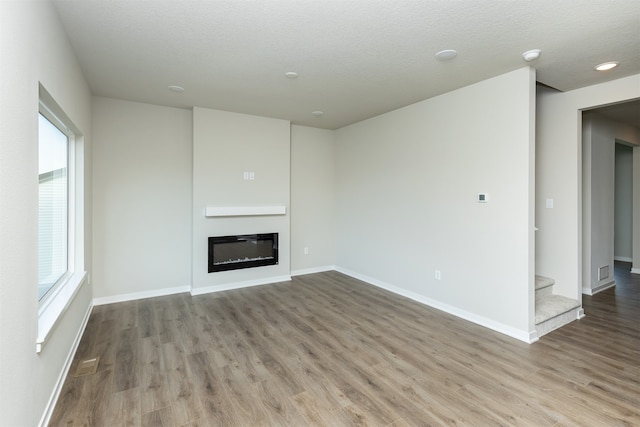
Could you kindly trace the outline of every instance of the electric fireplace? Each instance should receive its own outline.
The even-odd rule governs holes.
[[[270,233],[266,234],[255,234],[227,236],[208,237],[208,273],[216,272],[272,265],[278,264],[278,233]]]

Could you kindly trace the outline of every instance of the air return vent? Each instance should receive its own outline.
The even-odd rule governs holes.
[[[608,278],[610,273],[609,272],[609,265],[601,267],[598,270],[598,281],[600,281]]]

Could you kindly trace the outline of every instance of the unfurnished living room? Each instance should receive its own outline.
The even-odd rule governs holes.
[[[640,425],[640,2],[636,0],[254,0],[2,0],[0,14],[0,426],[388,426],[457,425],[605,426]]]

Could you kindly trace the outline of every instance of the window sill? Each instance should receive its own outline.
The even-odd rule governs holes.
[[[36,353],[40,353],[48,339],[58,323],[62,316],[69,306],[82,286],[86,281],[87,276],[87,272],[79,272],[72,275],[67,282],[59,290],[56,295],[46,302],[40,309],[38,315],[38,335],[36,343]]]

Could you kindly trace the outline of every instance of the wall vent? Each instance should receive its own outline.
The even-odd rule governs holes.
[[[598,270],[598,281],[600,281],[608,278],[609,276],[609,265],[601,267]]]
[[[79,362],[76,372],[73,376],[78,377],[96,374],[99,361],[99,357],[83,360]]]

